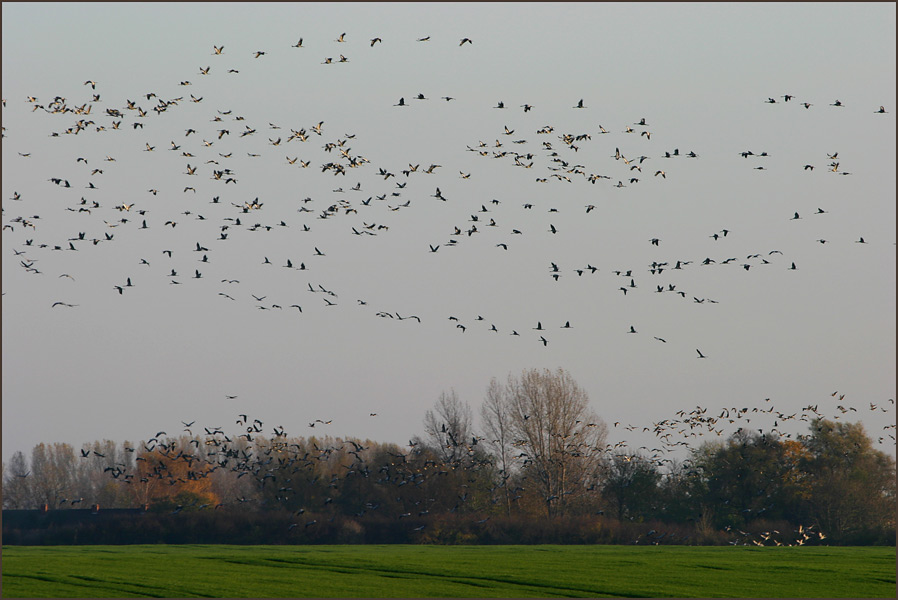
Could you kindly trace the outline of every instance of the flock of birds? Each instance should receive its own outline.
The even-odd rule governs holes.
[[[58,140],[77,136],[93,138],[64,165],[53,165],[46,178],[46,191],[13,194],[4,205],[4,236],[21,268],[30,275],[57,278],[59,296],[47,302],[49,309],[75,309],[90,300],[72,301],[68,289],[81,275],[74,269],[61,270],[59,255],[77,252],[88,267],[97,253],[115,252],[128,242],[163,230],[152,253],[134,255],[130,271],[108,274],[108,293],[125,299],[151,286],[203,286],[204,293],[257,310],[301,315],[347,304],[367,309],[377,318],[421,324],[431,316],[408,307],[372,307],[362,296],[346,301],[347,293],[326,284],[329,249],[340,242],[337,232],[362,239],[396,234],[393,215],[415,210],[428,212],[434,203],[465,204],[469,217],[445,224],[445,237],[413,251],[440,255],[479,239],[499,253],[534,244],[530,238],[565,235],[559,213],[577,210],[579,219],[599,218],[599,199],[574,209],[551,194],[551,200],[477,199],[452,197],[445,192],[447,178],[476,182],[479,172],[423,161],[389,164],[352,150],[364,141],[354,133],[339,134],[321,119],[304,125],[282,124],[217,108],[179,132],[170,128],[170,114],[191,105],[208,106],[213,100],[203,92],[165,96],[149,91],[123,101],[105,101],[102,84],[89,78],[85,97],[24,98],[33,113],[51,114],[60,124],[47,135]],[[702,160],[696,150],[656,149],[659,129],[644,116],[605,129],[601,124],[579,132],[562,132],[549,123],[525,131],[497,122],[496,129],[462,149],[481,160],[529,175],[536,184],[564,186],[584,183],[613,195],[636,186],[661,188],[691,161]],[[798,262],[774,247],[732,257],[725,249],[736,225],[704,233],[721,249],[719,255],[663,256],[643,265],[607,265],[598,258],[567,266],[547,256],[543,276],[556,283],[601,278],[605,290],[627,298],[646,293],[709,308],[718,301],[668,278],[690,269],[799,270]],[[290,199],[293,218],[267,217],[271,204],[284,202],[260,198],[241,182],[255,177],[258,159],[280,164],[291,180],[307,172],[334,181],[328,196]],[[475,327],[490,335],[529,336],[537,345],[548,346],[556,333],[577,329],[578,323],[567,317],[536,316],[529,324],[479,316],[444,315],[433,319],[462,334]],[[698,410],[655,425],[663,448],[648,449],[655,460],[675,432],[695,436],[697,425],[721,436],[720,423],[749,422],[749,412],[774,412],[770,409],[729,409],[717,417]],[[137,191],[103,184],[124,163],[132,169],[138,162],[140,151],[152,168],[180,167],[160,178],[159,186]],[[230,54],[223,45],[212,47],[210,64],[197,70],[198,81],[178,80],[182,91],[200,89],[204,78],[241,72],[224,62]],[[852,175],[842,166],[852,159],[833,151],[793,169],[809,177],[820,164],[829,161],[821,176]],[[222,249],[229,244],[244,244],[244,253],[258,253],[253,273],[234,272]],[[2,131],[23,161],[41,161],[44,157],[30,150],[18,124]],[[278,296],[244,282],[248,278],[264,281],[291,279],[292,294]],[[614,153],[592,161],[583,158],[603,139],[613,139]],[[328,227],[327,240],[311,242],[305,253],[294,249],[307,233]],[[50,220],[72,229],[65,237],[42,237],[43,223]],[[738,156],[759,161],[752,169],[765,170],[771,154],[743,149]],[[431,100],[423,93],[401,98],[393,106],[406,109]],[[824,219],[831,211],[819,208],[811,215],[783,214],[783,220]],[[817,409],[809,406],[798,414],[777,413],[777,422],[811,417]],[[535,211],[544,213],[539,230],[521,225]],[[661,252],[664,239],[655,235],[643,242]],[[350,62],[346,55],[324,57],[325,65]],[[525,103],[515,105],[528,115],[539,115],[538,107]],[[635,323],[621,327],[621,334],[642,335]],[[585,99],[577,99],[565,108],[588,111]],[[767,103],[785,104],[796,100],[788,93]],[[691,344],[696,360],[714,357]],[[502,99],[494,107],[497,117],[510,108]],[[648,332],[657,343],[668,344],[667,336]],[[256,50],[250,56],[263,61],[270,51]],[[370,49],[385,42],[377,36],[367,41]],[[470,38],[461,38],[458,46],[474,46]],[[838,99],[831,110],[847,110]],[[795,101],[807,111],[816,104]],[[158,208],[177,204],[177,213]],[[306,48],[301,37],[292,49]],[[348,43],[345,32],[334,43]],[[890,114],[881,105],[876,115]],[[834,241],[818,237],[820,245]],[[96,151],[103,146],[121,150]],[[854,243],[868,244],[860,235]],[[36,215],[35,206],[48,210]]]

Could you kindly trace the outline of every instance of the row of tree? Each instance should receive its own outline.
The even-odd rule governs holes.
[[[154,512],[172,515],[202,511],[278,514],[286,531],[299,532],[336,519],[350,519],[361,526],[388,523],[399,531],[427,531],[442,522],[443,534],[437,540],[455,539],[444,528],[480,523],[565,522],[663,523],[693,529],[692,541],[712,541],[721,532],[739,533],[769,523],[786,523],[792,528],[813,528],[832,543],[895,542],[895,460],[875,448],[861,425],[818,418],[808,420],[809,434],[790,439],[756,430],[741,429],[727,438],[693,447],[682,461],[606,443],[607,425],[590,409],[588,397],[566,371],[531,370],[490,385],[480,409],[481,429],[474,430],[472,409],[452,392],[444,393],[424,418],[424,435],[412,438],[408,447],[357,439],[288,437],[282,429],[265,436],[261,422],[242,417],[245,432],[234,436],[217,429],[200,436],[153,438],[138,445],[108,441],[90,443],[77,451],[67,444],[38,444],[28,459],[19,451],[3,467],[3,508],[133,507],[147,505]],[[715,420],[696,412],[689,426]]]

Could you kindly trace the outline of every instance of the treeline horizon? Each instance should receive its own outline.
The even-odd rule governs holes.
[[[682,445],[665,430],[655,432],[664,445],[649,452],[606,443],[607,425],[590,410],[587,395],[565,371],[529,370],[503,384],[492,381],[480,409],[481,429],[473,430],[473,411],[453,393],[444,393],[424,417],[424,435],[413,437],[407,447],[357,438],[288,436],[282,429],[265,436],[262,422],[241,414],[238,423],[247,432],[233,437],[218,429],[177,437],[160,435],[138,445],[108,441],[85,444],[79,451],[67,443],[36,444],[29,459],[17,451],[3,467],[3,509],[148,508],[149,515],[56,527],[53,535],[14,530],[4,522],[4,543],[77,543],[94,543],[644,543],[789,545],[794,544],[895,544],[895,459],[876,448],[861,424],[815,417],[808,420],[809,433],[792,439],[779,433],[745,429],[689,448],[685,460],[668,459],[662,450]],[[710,428],[723,419],[698,410],[655,427]]]

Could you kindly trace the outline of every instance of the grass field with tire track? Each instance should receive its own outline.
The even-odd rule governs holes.
[[[3,597],[532,597],[896,597],[896,551],[894,547],[806,547],[562,546],[437,546],[401,545],[303,546],[135,545],[131,546],[95,546],[3,547],[2,568]]]

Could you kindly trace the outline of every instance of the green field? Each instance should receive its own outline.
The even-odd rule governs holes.
[[[2,547],[2,597],[590,597],[896,597],[896,552],[894,547],[823,547],[531,546],[303,546],[139,545],[131,546],[96,546]]]

